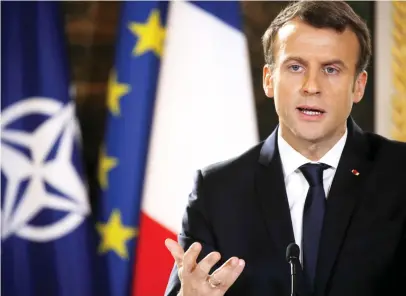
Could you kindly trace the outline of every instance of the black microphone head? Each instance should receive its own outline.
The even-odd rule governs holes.
[[[286,251],[286,259],[289,263],[293,260],[299,260],[300,250],[299,246],[298,245],[294,243],[290,243],[287,248]]]

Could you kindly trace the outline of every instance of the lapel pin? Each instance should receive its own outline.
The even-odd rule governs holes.
[[[351,172],[356,176],[360,175],[358,174],[360,173],[356,170],[354,168]]]

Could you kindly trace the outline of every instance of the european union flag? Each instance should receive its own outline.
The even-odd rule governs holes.
[[[89,219],[90,209],[83,177],[80,152],[78,144],[78,123],[75,116],[75,107],[69,95],[69,78],[65,45],[63,38],[63,24],[56,2],[2,2],[1,7],[1,61],[1,142],[1,183],[1,294],[9,296],[63,296],[92,296],[91,262],[90,255],[92,251]]]
[[[107,102],[108,112],[106,138],[103,145],[99,167],[99,180],[102,193],[99,221],[97,226],[100,236],[99,254],[107,260],[110,291],[111,295],[120,296],[129,295],[133,277],[135,250],[138,231],[139,215],[149,138],[151,126],[160,61],[163,50],[168,2],[124,2],[122,6],[115,63],[110,76]]]

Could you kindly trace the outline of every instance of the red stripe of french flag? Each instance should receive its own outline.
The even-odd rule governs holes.
[[[142,231],[142,237],[139,241],[136,254],[137,261],[135,267],[135,279],[133,289],[133,295],[145,296],[150,295],[163,295],[174,261],[169,252],[164,245],[165,238],[171,238],[176,240],[176,235],[172,232],[161,225],[156,221],[152,219],[146,214],[141,213],[140,228]]]

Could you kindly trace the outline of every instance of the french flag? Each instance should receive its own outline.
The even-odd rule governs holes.
[[[161,64],[143,192],[139,238],[134,269],[133,296],[160,296],[164,293],[174,261],[164,244],[165,238],[176,238],[181,229],[181,222],[189,194],[192,188],[194,171],[213,163],[233,157],[245,151],[258,142],[258,135],[254,96],[250,70],[247,42],[242,30],[242,17],[239,2],[195,2],[173,1],[169,7],[165,46]]]

